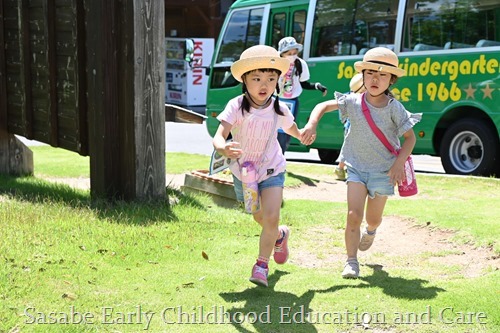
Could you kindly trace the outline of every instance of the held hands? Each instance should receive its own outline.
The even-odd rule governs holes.
[[[316,137],[316,127],[308,123],[303,129],[299,130],[301,134],[300,142],[305,145],[310,145],[315,141]]]

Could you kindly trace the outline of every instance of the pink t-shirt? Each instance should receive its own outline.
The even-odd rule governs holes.
[[[231,133],[234,141],[240,143],[242,151],[242,155],[237,163],[234,163],[229,167],[234,176],[241,180],[239,165],[246,161],[252,161],[258,170],[258,183],[270,177],[285,171],[286,166],[286,162],[277,139],[277,131],[279,127],[289,129],[294,123],[293,115],[290,112],[285,104],[280,102],[280,110],[284,113],[284,117],[276,114],[274,108],[274,98],[268,107],[261,109],[250,108],[250,112],[242,111],[240,107],[244,95],[241,95],[230,100],[223,111],[217,118],[220,121],[225,121],[232,125]],[[264,158],[262,157],[267,145],[267,140],[271,139]]]

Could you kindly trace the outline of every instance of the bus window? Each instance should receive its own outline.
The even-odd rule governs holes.
[[[270,43],[273,47],[277,48],[280,40],[285,37],[289,36],[293,36],[299,44],[303,44],[304,40],[306,21],[307,11],[303,9],[296,10],[294,11],[289,8],[285,7],[286,8],[278,8],[279,12],[274,12],[271,14],[272,18],[272,35],[268,37],[270,38]]]
[[[254,9],[235,11],[231,16],[228,23],[220,45],[220,50],[215,60],[212,71],[210,84],[211,88],[220,88],[236,86],[240,83],[232,77],[230,70],[230,65],[235,61],[239,59],[241,53],[247,48],[259,43],[263,14],[263,8],[254,8]]]
[[[305,10],[298,10],[293,13],[293,28],[292,35],[296,40],[298,43],[302,44],[304,43],[304,39],[306,22],[306,18],[307,14]]]
[[[389,0],[385,2],[365,0],[347,2],[343,2],[327,0],[318,0],[315,15],[316,19],[313,28],[313,40],[311,54],[313,57],[363,54],[367,50],[375,46],[384,46],[392,48],[394,44],[396,23],[399,0]]]
[[[281,39],[287,36],[286,33],[286,13],[278,13],[273,16],[273,19],[272,23],[273,31],[271,44],[272,45],[276,47]]]
[[[262,8],[255,9],[236,11],[230,18],[220,46],[220,51],[217,56],[216,63],[229,62],[233,62],[239,59],[240,54],[247,48],[259,43],[260,34],[262,22],[263,12]]]
[[[428,1],[422,1],[410,0],[406,15],[404,49],[416,51],[459,49],[478,47],[500,46],[499,28],[495,24],[495,19],[500,13],[500,4],[494,0],[488,0],[479,2],[475,0],[450,1],[446,0]]]

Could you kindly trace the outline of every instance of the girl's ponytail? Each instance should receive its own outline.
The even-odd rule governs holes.
[[[242,92],[243,96],[241,105],[240,107],[242,111],[242,114],[243,116],[245,111],[249,112],[250,108],[250,103],[247,97],[247,89],[245,84],[243,81],[242,86]]]
[[[298,57],[297,60],[296,58],[294,62],[295,70],[296,68],[295,74],[300,77],[300,76],[302,73],[302,64],[299,59]]]

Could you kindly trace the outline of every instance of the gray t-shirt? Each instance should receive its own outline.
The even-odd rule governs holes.
[[[362,110],[361,99],[365,94],[343,94],[335,91],[335,96],[338,102],[340,116],[342,123],[349,118],[350,124],[349,130],[346,135],[340,158],[344,159],[346,164],[360,171],[369,172],[388,172],[396,158],[381,142],[373,132],[366,119]],[[414,114],[407,111],[401,103],[392,98],[384,108],[377,108],[369,104],[365,99],[367,105],[374,122],[377,126],[384,134],[395,150],[399,150],[401,146],[399,138],[421,120],[422,113]]]

